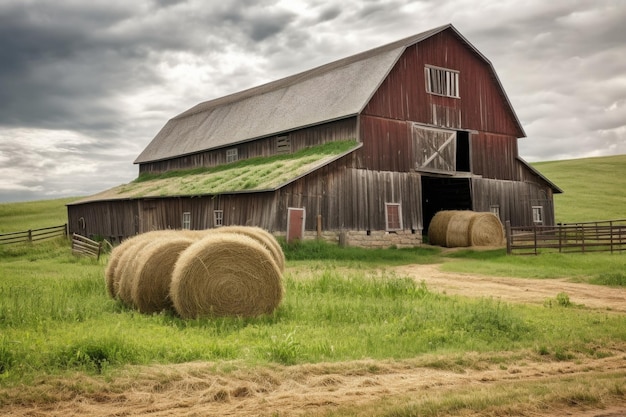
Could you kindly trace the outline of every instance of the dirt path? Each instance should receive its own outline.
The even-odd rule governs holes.
[[[530,303],[543,304],[546,299],[555,299],[557,295],[562,292],[566,293],[572,303],[585,306],[587,308],[622,312],[626,312],[626,288],[613,288],[602,286],[569,282],[565,279],[530,279],[493,277],[489,276],[441,271],[439,264],[429,265],[412,265],[402,266],[395,269],[398,274],[412,277],[420,281],[424,281],[430,290],[473,297],[491,297],[509,302]]]
[[[608,378],[610,385],[626,376],[626,343],[610,347],[611,355],[603,358],[583,357],[561,362],[550,362],[532,354],[502,353],[504,360],[498,365],[478,355],[469,353],[463,357],[474,365],[463,369],[438,369],[426,366],[429,359],[417,358],[413,361],[359,361],[340,363],[291,366],[276,366],[260,369],[243,368],[228,373],[216,371],[215,364],[198,363],[130,369],[127,374],[106,381],[80,376],[70,381],[48,381],[34,387],[23,387],[35,391],[29,398],[37,398],[37,391],[49,399],[36,404],[17,401],[0,409],[0,415],[20,417],[49,416],[56,417],[99,416],[149,416],[154,417],[177,416],[288,416],[321,415],[342,407],[359,407],[363,410],[383,406],[391,407],[395,402],[422,404],[444,396],[459,395],[475,390],[484,396],[486,392],[498,392],[509,387],[524,387],[526,383],[546,386],[563,378],[578,381],[572,389],[574,400],[567,400],[557,409],[538,400],[534,403],[511,405],[505,414],[496,413],[491,415],[517,415],[541,417],[564,415],[580,417],[626,417],[626,394],[603,400],[595,407],[577,404],[575,399],[578,392],[592,390],[593,381]],[[534,303],[541,304],[562,292],[567,293],[571,301],[589,308],[626,313],[626,290],[571,283],[564,280],[536,280],[493,277],[443,272],[438,265],[411,265],[395,268],[398,274],[424,281],[430,290],[453,294],[493,297],[509,302]],[[7,396],[19,398],[19,393],[8,391]],[[77,386],[90,388],[76,390]]]

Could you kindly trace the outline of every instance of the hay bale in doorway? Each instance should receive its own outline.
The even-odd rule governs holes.
[[[444,210],[436,213],[434,217],[432,218],[429,226],[428,231],[429,244],[439,246],[447,246],[447,235],[448,225],[451,219],[457,211],[451,210]]]
[[[450,248],[455,247],[484,246],[501,246],[504,242],[504,234],[502,225],[499,219],[491,213],[483,212],[477,212],[466,210],[450,210],[448,211],[441,211],[436,214],[431,221],[428,232],[429,240],[431,244]]]
[[[195,241],[187,237],[182,233],[176,236],[168,236],[151,243],[138,252],[136,258],[137,269],[134,273],[134,278],[130,284],[131,290],[130,296],[133,304],[140,312],[149,314],[173,308],[169,295],[170,287],[174,266],[181,253]]]
[[[455,211],[448,223],[446,234],[446,242],[445,246],[450,248],[455,247],[465,247],[470,246],[470,226],[472,219],[476,213],[472,211]]]
[[[180,256],[175,266],[170,287],[170,297],[177,313],[184,318],[197,318],[207,316],[236,316],[251,317],[273,312],[281,302],[283,294],[282,275],[269,251],[255,239],[238,234],[214,233],[189,246]]]
[[[269,250],[281,272],[283,272],[285,267],[285,256],[280,245],[274,236],[265,230],[259,227],[243,226],[225,226],[213,230],[214,233],[236,233],[250,237],[256,240],[264,246],[268,250]]]
[[[469,236],[469,244],[472,246],[503,246],[505,243],[505,236],[502,223],[497,216],[489,212],[480,212],[475,214],[471,220],[469,227],[470,231]]]

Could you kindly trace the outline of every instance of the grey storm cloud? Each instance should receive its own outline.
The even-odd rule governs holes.
[[[229,0],[208,2],[201,0],[3,0],[0,4],[0,201],[88,195],[133,179],[138,169],[131,163],[169,118],[197,103],[278,79],[450,22],[492,62],[528,136],[520,141],[520,155],[530,161],[570,158],[626,152],[626,8],[626,4],[613,0],[525,0],[376,0],[333,2],[318,0]]]

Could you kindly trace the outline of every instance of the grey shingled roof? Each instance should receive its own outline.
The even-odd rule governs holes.
[[[488,60],[467,42],[453,26],[448,24],[377,48],[330,63],[298,74],[230,95],[201,103],[169,120],[156,136],[135,160],[136,164],[157,161],[232,145],[263,137],[269,136],[295,129],[341,119],[359,114],[406,48],[446,29],[450,28],[478,54],[490,64]]]

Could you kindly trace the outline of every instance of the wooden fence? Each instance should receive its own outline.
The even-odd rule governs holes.
[[[0,234],[0,245],[7,244],[11,244],[23,242],[35,242],[41,240],[62,236],[67,236],[67,224],[51,227],[8,233]]]
[[[98,260],[102,252],[102,242],[97,242],[90,239],[86,237],[74,233],[72,236],[72,253],[76,255],[82,255],[95,257]]]
[[[512,227],[508,221],[505,224],[507,240],[507,253],[520,255],[535,254],[547,252],[574,253],[599,252],[617,252],[626,251],[626,220],[610,220],[604,221],[564,224],[552,226]]]

